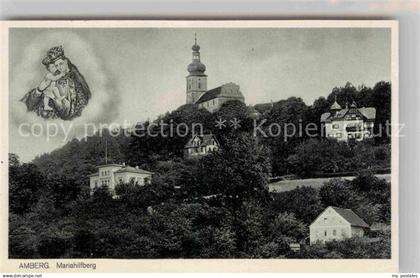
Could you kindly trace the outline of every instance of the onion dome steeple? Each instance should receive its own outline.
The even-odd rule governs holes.
[[[195,34],[194,46],[193,44],[192,49],[192,62],[188,66],[188,70],[189,74],[186,78],[187,83],[186,89],[187,101],[186,99],[187,104],[193,104],[197,102],[200,98],[207,90],[207,75],[205,74],[206,66],[200,62],[200,47],[197,43],[197,39]]]
[[[196,33],[195,36],[195,42],[193,46],[192,47],[192,63],[189,64],[187,69],[190,74],[190,75],[201,76],[205,75],[204,73],[206,69],[206,66],[200,62],[200,54],[199,49],[200,51],[200,47],[197,43]]]

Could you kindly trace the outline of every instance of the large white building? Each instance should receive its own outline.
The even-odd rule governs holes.
[[[341,240],[357,236],[361,237],[365,235],[365,231],[370,228],[368,224],[356,214],[352,210],[329,206],[309,225],[310,233],[310,244],[323,243],[334,240]]]
[[[200,61],[200,47],[195,39],[195,43],[192,47],[192,62],[189,64],[187,69],[189,74],[186,78],[186,104],[197,104],[200,108],[204,108],[212,113],[216,111],[226,102],[230,100],[236,100],[244,102],[244,97],[237,84],[231,82],[207,91],[207,75],[205,74],[206,66]]]
[[[348,107],[343,108],[335,101],[329,111],[321,115],[321,121],[325,126],[325,134],[327,138],[335,139],[338,141],[361,141],[367,138],[371,138],[373,135],[373,131],[376,114],[376,109],[372,107],[367,107],[357,108],[355,101]]]
[[[128,183],[132,182],[141,185],[145,185],[151,182],[152,174],[154,173],[135,167],[127,166],[124,164],[107,164],[105,165],[98,166],[98,172],[90,175],[90,187],[92,191],[96,188],[102,186],[108,186],[111,193],[115,194],[115,186],[120,183]]]

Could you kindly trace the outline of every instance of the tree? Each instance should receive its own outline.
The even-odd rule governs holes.
[[[235,139],[228,140],[225,146],[220,151],[205,157],[200,160],[200,168],[198,174],[201,178],[201,184],[209,189],[209,193],[214,194],[221,193],[235,206],[252,197],[259,196],[266,196],[268,192],[268,177],[270,173],[270,163],[268,157],[267,149],[263,146],[259,144],[255,138],[247,134],[243,133]]]
[[[290,191],[278,193],[274,196],[274,200],[270,203],[270,208],[273,212],[280,213],[286,213],[284,212],[292,213],[300,220],[306,224],[310,224],[319,214],[324,209],[318,196],[318,192],[314,188],[303,186]]]
[[[353,194],[347,182],[341,179],[332,179],[327,182],[320,188],[319,193],[320,198],[322,203],[323,203],[324,207],[331,206],[335,206],[345,208],[351,208],[353,205]]]
[[[9,170],[9,207],[12,213],[21,214],[28,212],[34,203],[36,203],[39,198],[39,192],[41,188],[45,185],[45,181],[37,166],[31,163],[20,164],[15,161],[10,165]]]
[[[345,165],[346,157],[350,157],[353,155],[348,145],[344,142],[338,142],[334,140],[324,139],[308,139],[308,140],[298,145],[295,149],[295,153],[291,155],[287,158],[287,162],[292,172],[298,174],[303,177],[309,177],[318,173],[328,172],[331,173],[337,172],[345,170]]]

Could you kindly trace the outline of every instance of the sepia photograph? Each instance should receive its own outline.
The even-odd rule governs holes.
[[[26,24],[8,27],[7,99],[8,139],[7,195],[7,223],[3,224],[7,238],[7,256],[9,260],[47,259],[70,259],[56,264],[60,269],[97,268],[84,259],[254,259],[276,259],[300,262],[347,259],[380,262],[397,258],[397,222],[396,192],[398,184],[398,132],[396,104],[397,86],[395,35],[397,25],[392,21],[350,23],[345,21],[322,25],[313,22],[269,25],[250,22],[234,24],[186,21],[180,23],[166,24],[113,25],[109,23],[32,26]]]

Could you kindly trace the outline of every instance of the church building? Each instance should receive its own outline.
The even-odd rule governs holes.
[[[207,75],[205,74],[206,66],[200,61],[200,47],[197,43],[197,39],[195,37],[195,42],[192,48],[192,62],[189,64],[187,69],[189,74],[186,78],[186,96],[187,94],[186,103],[189,104],[197,104],[200,108],[204,108],[212,113],[216,111],[226,102],[230,100],[238,100],[244,103],[244,97],[240,90],[239,85],[231,82],[210,90],[207,90]]]

